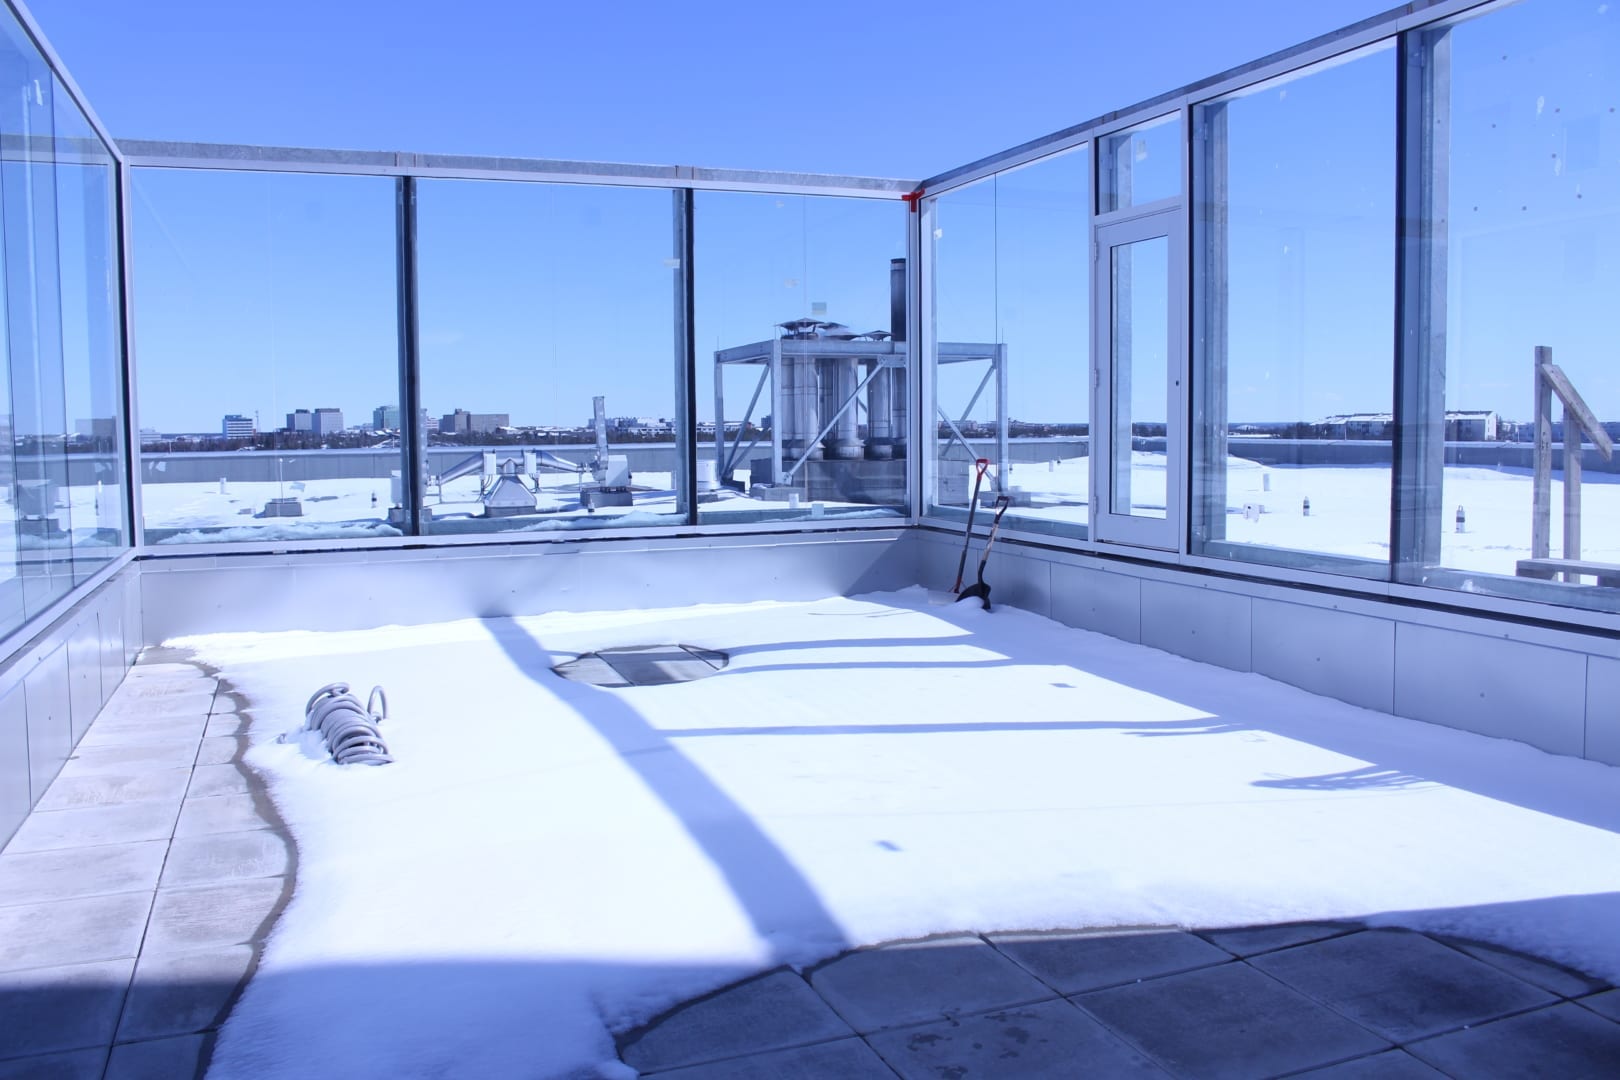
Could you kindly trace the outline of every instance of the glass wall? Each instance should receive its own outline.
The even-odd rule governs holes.
[[[1429,473],[1424,508],[1428,548],[1417,553],[1420,563],[1444,569],[1418,578],[1432,583],[1612,609],[1620,605],[1619,575],[1601,582],[1590,563],[1620,564],[1620,456],[1609,453],[1609,442],[1620,433],[1620,374],[1612,309],[1620,288],[1620,68],[1620,10],[1572,0],[1533,0],[1424,33],[1419,41],[1421,106],[1432,118],[1428,149],[1435,166],[1422,180],[1426,276],[1420,300],[1429,371],[1443,374],[1444,469]],[[1431,442],[1439,420],[1428,417]]]
[[[1141,206],[1178,195],[1181,190],[1182,164],[1182,130],[1180,113],[1170,113],[1126,130],[1109,134],[1099,140],[1101,157],[1099,170],[1101,181],[1099,212],[1106,213]]]
[[[420,394],[426,428],[424,530],[431,533],[544,530],[683,523],[687,506],[675,440],[679,423],[674,310],[681,267],[675,247],[675,193],[657,189],[426,179],[416,186]]]
[[[900,516],[906,512],[909,421],[905,334],[906,205],[896,200],[697,191],[694,201],[694,302],[699,520],[705,523],[736,523],[766,520]]]
[[[121,485],[124,458],[120,441],[120,287],[114,250],[114,160],[8,10],[0,13],[0,137],[6,148],[0,163],[0,275],[3,279],[3,377],[0,390],[0,633],[8,633],[42,612],[127,546]]]
[[[133,238],[143,526],[146,543],[167,544],[254,539],[356,538],[401,535],[390,509],[401,505],[396,251],[396,181],[390,178],[142,168],[134,171]]]
[[[1396,124],[1394,47],[1388,43],[1198,106],[1194,111],[1194,368],[1192,552],[1381,577],[1388,575],[1394,418]]]
[[[931,238],[936,343],[931,427],[936,433],[935,490],[929,492],[930,508],[950,516],[966,509],[976,477],[975,459],[991,462],[979,496],[986,505],[1000,494],[1009,497],[1005,526],[1072,536],[1085,536],[1089,501],[1090,148],[1081,147],[946,193],[931,202]]]

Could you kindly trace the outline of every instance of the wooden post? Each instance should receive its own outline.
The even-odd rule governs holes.
[[[1583,427],[1574,410],[1566,405],[1563,411],[1564,418],[1563,433],[1564,508],[1563,529],[1563,555],[1566,559],[1579,560],[1581,556],[1581,484]],[[1579,583],[1580,577],[1577,573],[1565,573],[1565,581]]]
[[[1534,351],[1535,363],[1534,386],[1533,501],[1531,558],[1547,558],[1550,554],[1551,435],[1551,408],[1552,388],[1543,373],[1543,366],[1552,364],[1552,352],[1549,346],[1536,346]]]

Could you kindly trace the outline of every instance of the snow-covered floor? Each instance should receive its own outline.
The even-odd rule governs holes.
[[[1540,954],[1610,980],[1620,979],[1620,770],[1351,707],[1252,675],[1208,667],[1006,608],[936,607],[913,589],[861,598],[545,616],[351,632],[214,635],[181,641],[246,697],[255,721],[247,763],[262,774],[299,847],[296,890],[218,1044],[211,1076],[555,1076],[596,1066],[620,1076],[611,1036],[672,1004],[773,965],[808,963],[854,945],[941,932],[1137,925],[1220,926],[1337,917],[1447,931]],[[307,739],[276,740],[300,726],[307,695],[332,680],[386,687],[393,712],[383,729],[398,762],[378,769],[332,766]],[[730,651],[731,666],[702,682],[611,690],[561,680],[547,669],[583,651],[670,641]]]

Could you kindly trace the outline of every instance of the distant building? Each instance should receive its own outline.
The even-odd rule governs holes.
[[[156,429],[148,428],[142,428],[138,431],[140,444],[143,448],[154,445],[162,441],[162,436]]]
[[[439,432],[445,434],[491,434],[501,428],[510,427],[510,414],[474,414],[458,408],[453,413],[442,416],[439,422]]]
[[[255,433],[254,421],[250,417],[234,414],[230,414],[223,417],[222,426],[222,436],[228,439],[252,439]]]
[[[1445,423],[1447,441],[1471,442],[1497,441],[1499,436],[1499,427],[1498,416],[1494,411],[1447,411]]]
[[[118,422],[116,418],[107,417],[101,418],[79,419],[75,421],[76,433],[82,437],[95,440],[116,440],[118,436]]]
[[[287,414],[287,421],[285,430],[292,433],[309,432],[313,431],[313,416],[308,409],[299,409],[294,412]]]
[[[341,409],[331,408],[318,408],[313,411],[311,433],[318,437],[333,435],[343,431],[344,425]]]
[[[398,429],[400,425],[400,411],[398,407],[385,405],[374,408],[372,416],[372,429],[379,431],[389,431]]]

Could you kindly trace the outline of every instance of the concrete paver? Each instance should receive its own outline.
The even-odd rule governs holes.
[[[1194,935],[1179,931],[1158,930],[1145,932],[1034,935],[990,934],[987,939],[999,950],[1062,994],[1073,994],[1231,961],[1231,955]]]
[[[1075,1077],[1080,1062],[1089,1075],[1114,1078],[1162,1078],[1170,1075],[1069,1002],[1060,999],[910,1028],[882,1032],[868,1037],[872,1045],[904,1080],[937,1080],[941,1077],[1012,1076],[1037,1080]]]
[[[852,1037],[833,1041],[653,1073],[644,1073],[645,1078],[661,1080],[758,1080],[763,1076],[775,1080],[894,1080],[894,1073],[863,1040]]]
[[[179,803],[133,803],[122,805],[53,811],[34,811],[20,826],[5,850],[9,854],[70,848],[79,848],[151,840],[166,840],[172,835],[179,808]]]
[[[154,889],[163,870],[167,843],[161,839],[95,847],[0,855],[0,907],[16,904],[42,903],[80,897]]]
[[[270,917],[281,901],[285,886],[282,878],[263,878],[205,886],[161,889],[153,906],[142,955],[212,949],[260,941],[268,931]]]
[[[1331,922],[1303,922],[1263,926],[1213,929],[1201,931],[1201,936],[1238,957],[1246,957],[1342,935],[1360,929],[1359,925]]]
[[[639,1070],[649,1072],[737,1057],[806,1044],[850,1037],[853,1033],[799,975],[784,971],[776,971],[739,984],[689,1006],[630,1042],[623,1050],[623,1060]]]
[[[810,983],[855,1030],[864,1034],[890,1027],[938,1020],[951,1015],[976,1013],[1051,999],[1056,993],[977,937],[955,937],[852,952],[810,972]]]
[[[17,971],[28,968],[53,967],[135,956],[140,948],[152,901],[152,893],[131,892],[0,907],[0,971]]]
[[[1610,1080],[1620,1073],[1620,1026],[1572,1004],[1565,1003],[1414,1043],[1406,1049],[1448,1075],[1490,1077],[1544,1076],[1570,1080]]]
[[[1249,963],[1396,1043],[1491,1020],[1554,1001],[1552,994],[1414,932],[1381,929],[1366,931],[1252,958]]]
[[[113,1047],[104,1080],[176,1080],[196,1075],[212,1037],[207,1035],[190,1035],[174,1038],[121,1044]]]
[[[178,803],[184,796],[190,782],[191,768],[184,766],[153,770],[145,769],[124,773],[114,772],[59,776],[36,806],[36,811],[46,811],[127,804],[141,802]]]
[[[117,1033],[120,1042],[202,1032],[217,1027],[240,984],[253,966],[256,951],[248,944],[216,950],[168,955],[143,954],[138,962]]]
[[[181,887],[284,875],[290,871],[292,864],[291,842],[277,831],[262,829],[248,832],[211,834],[177,838],[171,843],[162,874],[163,885]]]
[[[1401,1050],[1395,1049],[1370,1056],[1297,1075],[1297,1080],[1381,1080],[1443,1080],[1444,1075]]]
[[[72,1050],[106,1047],[112,1040],[135,960],[120,960],[0,974],[0,1060]]]
[[[1181,1076],[1204,1078],[1248,1078],[1278,1075],[1360,1057],[1388,1047],[1387,1041],[1242,963],[1232,963],[1081,995],[1072,1000],[1159,1063]]]
[[[230,794],[217,796],[187,799],[181,808],[174,832],[175,837],[198,836],[219,833],[234,833],[265,827],[266,822],[258,801],[252,794]]]

